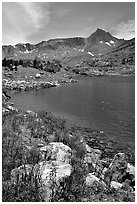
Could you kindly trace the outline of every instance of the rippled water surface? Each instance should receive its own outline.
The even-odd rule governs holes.
[[[13,95],[12,100],[15,104],[16,107],[24,110],[29,109],[36,111],[41,110],[49,111],[54,113],[57,115],[62,116],[67,118],[74,123],[81,126],[88,126],[92,128],[104,131],[108,137],[113,137],[121,142],[128,143],[134,145],[135,135],[135,77],[95,77],[89,78],[85,77],[79,79],[78,83],[64,85],[59,87],[34,91],[27,92],[17,93]]]

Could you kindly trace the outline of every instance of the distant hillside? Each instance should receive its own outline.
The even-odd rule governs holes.
[[[113,58],[113,57],[116,53],[123,58],[128,56],[130,53],[134,55],[135,45],[135,40],[129,40],[127,41],[123,39],[119,39],[115,37],[112,36],[109,32],[105,32],[105,31],[101,29],[97,29],[96,31],[87,38],[78,37],[62,39],[52,39],[47,41],[43,41],[37,44],[24,43],[20,43],[13,46],[9,45],[10,46],[2,46],[2,57],[8,58],[10,59],[11,58],[15,60],[24,59],[33,59],[38,58],[45,61],[53,59],[58,59],[66,62],[76,58],[77,59],[93,59],[96,57],[98,58],[103,57],[107,57]]]
[[[108,53],[106,57],[112,61],[116,61],[118,63],[127,64],[125,63],[131,64],[135,64],[135,38],[133,38],[133,39],[125,41],[120,45],[118,46],[114,49]]]

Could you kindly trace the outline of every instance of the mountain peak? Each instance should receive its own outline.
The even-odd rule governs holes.
[[[98,28],[95,32],[91,34],[92,35],[88,37],[90,38],[92,36],[97,36],[95,37],[99,36],[97,37],[103,37],[103,36],[111,38],[114,38],[110,33],[105,31],[102,29]]]
[[[117,41],[118,39],[112,36],[110,33],[103,30],[99,28],[86,39],[88,39],[88,43],[90,43],[90,46],[93,46],[99,43],[100,41],[103,42]]]

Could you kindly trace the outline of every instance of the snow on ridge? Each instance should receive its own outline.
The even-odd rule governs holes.
[[[110,46],[111,46],[110,43],[106,42],[105,43]]]
[[[29,51],[27,50],[23,52],[26,53],[31,53],[32,51],[33,50]]]
[[[87,53],[91,55],[94,56],[94,54],[90,52]]]
[[[84,50],[85,49],[80,49],[77,51],[79,51],[83,52]]]
[[[33,51],[34,50],[29,51],[28,50],[24,51],[23,52],[21,51],[18,52],[22,53],[32,53]]]

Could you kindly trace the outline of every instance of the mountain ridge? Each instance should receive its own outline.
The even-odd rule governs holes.
[[[105,55],[124,43],[129,42],[129,41],[123,39],[119,39],[111,35],[110,33],[98,28],[97,30],[88,37],[86,38],[80,37],[66,38],[62,38],[50,39],[47,41],[42,41],[36,44],[26,43],[19,43],[15,45],[3,45],[2,48],[2,57],[8,58],[19,59],[32,59],[39,58],[43,60],[54,59],[59,59],[63,60],[69,57],[76,56],[85,55],[85,54],[90,56],[91,57],[99,57],[103,55]]]

